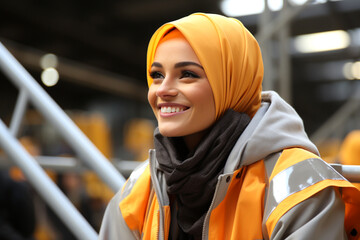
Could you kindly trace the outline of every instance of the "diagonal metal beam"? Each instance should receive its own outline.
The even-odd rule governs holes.
[[[21,168],[28,180],[37,191],[58,216],[62,219],[64,223],[79,239],[96,240],[98,237],[96,232],[78,211],[70,201],[49,177],[39,165],[21,145],[14,136],[11,135],[3,121],[0,120],[0,144],[9,157],[16,162],[17,165]]]
[[[62,136],[69,144],[81,159],[87,163],[113,191],[117,192],[121,188],[125,181],[125,179],[94,145],[66,114],[45,91],[37,82],[8,51],[0,42],[0,67],[3,71],[13,82],[19,89],[23,89],[27,92],[29,99],[32,103]]]
[[[14,113],[11,120],[10,127],[10,131],[13,136],[16,137],[19,131],[27,106],[28,101],[28,97],[26,91],[22,89],[21,89],[17,100]]]

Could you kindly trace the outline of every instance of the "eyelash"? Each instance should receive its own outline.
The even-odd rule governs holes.
[[[198,75],[191,71],[187,70],[183,70],[182,72],[181,70],[181,74],[180,79],[187,78],[200,78],[199,75]],[[157,71],[152,71],[154,72],[150,72],[150,74],[149,74],[152,79],[159,79],[164,78],[163,74],[161,72]]]
[[[185,70],[181,72],[181,78],[199,78],[199,76],[193,72],[191,71]]]
[[[150,76],[152,79],[156,79],[163,78],[163,74],[158,71],[152,71],[154,72],[150,72]]]

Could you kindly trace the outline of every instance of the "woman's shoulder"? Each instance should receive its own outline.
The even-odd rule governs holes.
[[[132,191],[135,186],[142,185],[141,187],[145,187],[145,184],[150,181],[150,178],[149,161],[147,160],[138,165],[131,174],[118,194],[120,195],[119,198],[120,201],[129,195]]]

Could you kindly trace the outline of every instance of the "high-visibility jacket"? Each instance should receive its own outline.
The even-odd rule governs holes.
[[[263,94],[263,101],[262,105],[238,140],[228,158],[223,173],[219,176],[212,202],[204,221],[202,239],[251,239],[269,239],[273,240],[284,239],[332,239],[336,240],[347,239],[358,239],[360,231],[358,222],[360,197],[357,189],[326,163],[316,154],[317,150],[308,139],[302,128],[302,123],[291,108],[282,101],[277,94],[269,92]],[[128,239],[168,239],[172,217],[166,183],[163,173],[158,170],[155,150],[151,150],[149,159],[133,172],[121,191],[116,194],[107,207],[100,232],[100,239],[105,240]]]
[[[357,239],[360,232],[358,215],[349,211],[352,207],[351,196],[359,195],[355,187],[317,156],[307,151],[297,148],[284,150],[273,169],[271,176],[267,180],[266,167],[262,160],[248,166],[244,166],[231,174],[225,174],[220,176],[212,203],[206,216],[203,228],[203,239],[285,239],[281,227],[286,224],[281,222],[284,216],[303,202],[309,201],[311,206],[311,198],[316,198],[324,189],[328,189],[321,198],[330,197],[339,204],[327,203],[321,209],[315,208],[309,209],[304,206],[298,207],[307,211],[308,219],[316,222],[312,226],[295,236],[302,236],[294,239],[343,239],[343,236],[333,236],[330,227],[345,229],[348,236],[353,237],[348,239]],[[150,167],[152,163],[146,164],[137,169],[127,182],[115,204],[115,211],[118,218],[108,219],[108,228],[102,228],[101,239],[168,239],[171,216],[169,202],[163,194],[159,179],[153,184]],[[321,226],[325,228],[321,231],[316,230],[318,213],[312,213],[308,211],[324,211],[328,222],[338,224],[338,226]],[[323,236],[312,236],[317,232],[322,232]],[[340,198],[344,198],[345,206],[341,204]],[[292,220],[293,225],[297,221],[294,216]],[[345,207],[345,217],[341,208]],[[115,226],[109,227],[109,223]],[[282,235],[277,237],[276,233]],[[344,226],[344,216],[346,220]]]

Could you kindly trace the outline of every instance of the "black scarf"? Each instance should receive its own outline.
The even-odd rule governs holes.
[[[164,172],[168,188],[168,194],[176,196],[178,207],[178,214],[177,216],[179,228],[185,233],[196,238],[201,238],[202,228],[206,212],[208,211],[214,194],[218,176],[222,173],[227,159],[231,151],[237,140],[250,121],[250,117],[244,113],[239,113],[232,110],[227,110],[223,116],[216,122],[194,151],[189,152],[182,137],[163,137],[156,128],[155,133],[155,147],[157,160],[159,164],[159,170]]]

